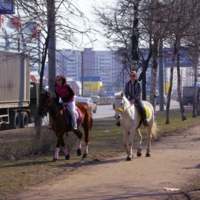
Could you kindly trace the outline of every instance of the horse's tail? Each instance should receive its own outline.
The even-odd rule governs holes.
[[[158,129],[159,131],[156,121],[154,121],[153,124],[151,131],[151,133],[155,140],[156,139],[158,138]]]
[[[91,131],[93,124],[93,119],[91,115],[90,122],[91,120],[90,125],[91,123],[90,129]]]
[[[89,124],[89,130],[91,130],[93,125],[93,122],[92,113],[90,109],[87,109],[87,117],[90,123],[89,122],[90,126]]]

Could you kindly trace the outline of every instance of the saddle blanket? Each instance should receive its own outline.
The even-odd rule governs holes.
[[[72,124],[71,121],[72,120],[71,117],[70,107],[69,109],[68,105],[64,105],[63,108],[64,113],[66,120],[68,124]],[[75,114],[77,122],[78,125],[82,120],[82,114],[79,108],[77,106],[75,109],[75,112],[76,110]]]
[[[144,107],[146,111],[146,117],[149,118],[150,116],[150,110],[145,104]],[[135,106],[137,109],[138,114],[140,121],[142,118],[140,111],[137,104],[136,106],[135,104]]]

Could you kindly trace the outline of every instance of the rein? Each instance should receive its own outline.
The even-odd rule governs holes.
[[[42,106],[39,105],[37,108],[39,108],[37,109],[45,112],[48,112],[50,107],[47,105],[44,106],[46,107]],[[53,99],[50,100],[55,101]],[[50,110],[52,110],[51,108]]]

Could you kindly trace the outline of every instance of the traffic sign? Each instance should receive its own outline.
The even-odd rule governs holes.
[[[14,4],[14,0],[0,0],[0,14],[15,14]]]

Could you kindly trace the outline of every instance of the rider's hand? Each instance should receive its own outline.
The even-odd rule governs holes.
[[[131,103],[134,104],[135,102],[135,100],[131,100]]]

